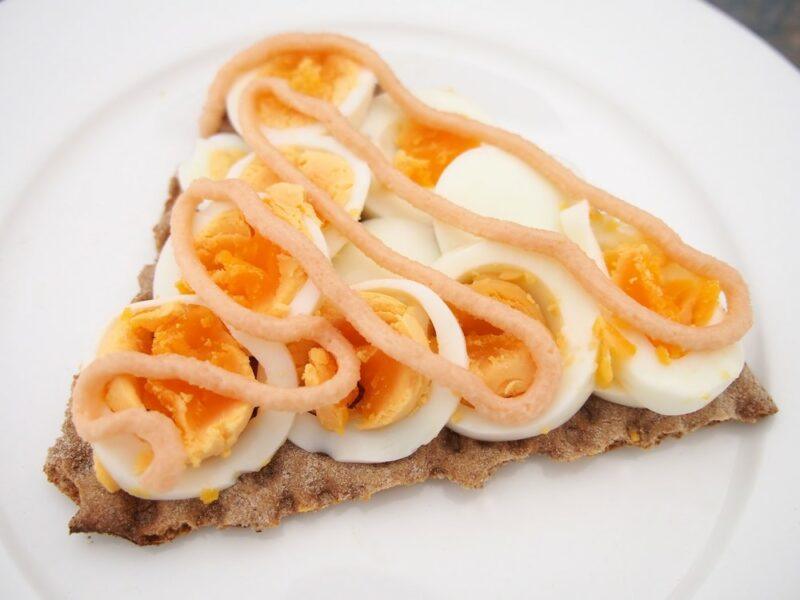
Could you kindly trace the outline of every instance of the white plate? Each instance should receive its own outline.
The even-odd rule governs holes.
[[[761,43],[706,6],[695,2],[542,2],[480,8],[480,3],[437,5],[412,0],[395,9],[353,1],[296,4],[232,1],[214,5],[139,0],[125,13],[122,4],[5,2],[0,5],[0,211],[0,268],[4,413],[0,425],[0,450],[4,467],[0,519],[2,596],[95,598],[254,595],[266,597],[529,597],[535,594],[551,597],[797,597],[800,592],[800,531],[797,469],[800,417],[790,389],[797,363],[797,227],[800,183],[800,76]],[[354,503],[288,519],[279,529],[265,533],[201,531],[161,548],[143,548],[107,536],[67,536],[66,525],[75,507],[41,476],[44,454],[57,435],[72,374],[105,318],[132,296],[137,268],[153,256],[149,229],[158,216],[168,177],[192,145],[195,119],[215,66],[250,40],[284,28],[337,29],[363,38],[381,50],[408,83],[418,86],[450,84],[508,123],[570,161],[589,178],[665,218],[691,242],[740,266],[751,284],[758,325],[747,339],[749,360],[783,411],[757,427],[724,424],[646,452],[630,449],[568,465],[537,458],[502,470],[481,493],[441,482],[381,493],[369,503]]]

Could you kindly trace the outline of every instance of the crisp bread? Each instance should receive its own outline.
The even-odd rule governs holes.
[[[201,527],[248,527],[258,531],[278,525],[284,516],[321,509],[350,499],[367,499],[377,492],[398,486],[415,484],[430,479],[446,479],[469,488],[481,488],[500,466],[538,454],[563,462],[594,455],[626,445],[650,448],[668,437],[679,437],[696,429],[726,421],[754,422],[777,411],[775,404],[746,366],[740,376],[716,399],[700,411],[680,416],[663,416],[647,410],[611,404],[593,395],[567,423],[547,434],[513,442],[486,442],[469,439],[445,428],[430,442],[405,459],[379,464],[341,463],[321,454],[307,452],[287,441],[263,470],[241,476],[235,485],[221,492],[218,500],[205,506],[200,500],[158,501],[136,498],[122,491],[110,494],[97,481],[93,472],[91,447],[76,435],[68,409],[61,436],[48,453],[44,470],[49,480],[80,507],[69,523],[70,532],[105,533],[120,536],[140,545],[160,544]],[[180,189],[173,178],[162,218],[154,230],[158,251],[169,234],[169,211]],[[138,301],[151,297],[153,265],[148,265],[140,272]]]

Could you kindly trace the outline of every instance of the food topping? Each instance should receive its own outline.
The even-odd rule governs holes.
[[[149,446],[152,455],[142,462],[142,484],[153,490],[169,489],[187,466],[228,452],[256,408],[298,412],[314,410],[324,427],[341,432],[351,418],[362,429],[382,428],[406,417],[425,402],[432,381],[454,391],[483,416],[507,425],[526,422],[542,414],[555,399],[563,366],[558,343],[545,324],[558,319],[557,304],[541,306],[529,295],[524,274],[509,272],[481,273],[462,283],[396,253],[376,240],[342,207],[353,181],[344,162],[308,148],[275,148],[261,127],[292,127],[316,121],[369,166],[380,183],[418,209],[475,235],[541,254],[560,263],[609,314],[656,341],[662,361],[686,351],[720,348],[741,338],[752,321],[747,287],[735,269],[686,245],[658,219],[581,180],[532,143],[495,127],[427,107],[402,86],[386,63],[368,47],[343,36],[288,34],[271,37],[238,55],[222,68],[211,88],[201,120],[201,133],[208,136],[219,128],[225,109],[225,95],[239,75],[257,68],[258,76],[246,87],[241,100],[241,134],[258,157],[245,170],[241,180],[195,180],[176,201],[171,216],[172,243],[184,290],[196,292],[203,306],[174,304],[122,315],[107,336],[98,358],[82,371],[73,390],[73,419],[79,435],[89,442],[120,433],[134,433]],[[447,201],[429,190],[454,157],[479,144],[489,144],[515,156],[547,178],[568,201],[585,198],[594,209],[629,225],[644,239],[605,248],[610,280],[578,247],[561,234],[482,217]],[[319,215],[379,265],[399,275],[426,285],[459,312],[471,358],[468,370],[438,355],[415,306],[383,293],[354,291],[342,282],[327,258],[304,234],[303,220]],[[408,115],[397,131],[395,156],[387,160],[337,109],[365,67],[375,74],[381,86]],[[249,357],[231,336],[231,331],[291,345],[305,386],[285,389],[255,381]],[[634,351],[609,319],[596,320],[598,386],[612,384],[615,363]],[[287,305],[308,277],[326,299],[327,314],[287,316]],[[195,237],[192,224],[203,199],[232,203],[235,209],[217,216]],[[208,172],[212,179],[238,157],[211,155]],[[729,310],[719,322],[708,324],[723,291]],[[208,490],[202,501],[216,500],[215,490]],[[267,206],[250,184],[266,195]]]
[[[459,155],[466,151],[479,145],[478,141],[455,134],[425,126],[411,120],[406,119],[399,124],[395,142],[397,149],[394,159],[394,166],[418,184],[424,187],[434,187],[445,168]]]
[[[258,312],[284,317],[289,311],[289,305],[296,294],[306,281],[306,277],[296,260],[270,241],[256,233],[238,210],[230,210],[217,216],[195,237],[195,247],[199,258],[217,285],[239,303]],[[288,184],[275,184],[266,189],[274,212],[299,229],[304,229],[303,219],[308,214],[303,210],[302,189]],[[184,294],[192,293],[190,286],[183,281],[178,281],[177,288]]]
[[[323,308],[323,313],[333,324],[337,326],[353,345],[361,362],[361,374],[359,386],[340,402],[334,405],[317,409],[316,414],[321,424],[327,429],[341,433],[352,416],[357,419],[356,426],[362,429],[375,429],[387,426],[403,418],[421,406],[426,401],[431,382],[415,371],[391,358],[367,342],[334,308]],[[398,332],[428,348],[430,344],[426,329],[421,322],[419,309],[387,294],[377,292],[361,291],[361,295],[380,318]],[[335,363],[325,351],[319,348],[311,348],[308,352],[302,376],[305,385],[312,386],[327,380],[335,371]]]
[[[358,65],[350,59],[336,54],[320,52],[288,52],[268,59],[258,70],[258,76],[278,77],[286,80],[291,87],[298,92],[337,104],[341,102],[355,85],[358,69]],[[270,94],[262,94],[257,100],[257,109],[260,122],[269,127],[282,128],[304,125],[313,121],[307,117],[291,109]]]
[[[509,222],[499,222],[485,218],[454,205],[406,179],[329,104],[296,92],[280,80],[273,78],[258,79],[250,84],[248,93],[254,96],[268,90],[287,105],[323,123],[333,136],[364,159],[380,182],[421,210],[444,222],[455,223],[472,234],[544,254],[561,262],[604,308],[652,338],[693,350],[721,348],[740,339],[751,325],[752,316],[746,284],[735,269],[684,244],[676,234],[657,218],[583,181],[536,146],[520,137],[492,126],[449,113],[441,113],[426,106],[403,87],[389,67],[373,50],[355,40],[335,35],[286,34],[267,39],[234,57],[220,72],[211,87],[200,125],[201,134],[210,135],[218,127],[224,108],[224,93],[246,66],[297,47],[333,49],[370,69],[376,76],[381,86],[410,118],[427,126],[496,146],[516,156],[543,174],[569,199],[586,199],[595,208],[622,220],[647,236],[672,260],[692,272],[718,281],[726,296],[728,310],[724,318],[717,323],[700,327],[676,322],[640,304],[607,279],[583,253],[562,235],[528,228]],[[345,225],[346,216],[314,189],[311,200],[316,209],[351,239],[360,238],[362,250],[382,266],[395,265],[394,272],[410,278],[431,280],[432,274],[423,274],[357,233],[357,223],[348,229]],[[252,115],[244,137],[264,159],[268,153],[266,140],[259,141],[255,119]],[[300,183],[304,180],[287,166],[281,167],[282,175]],[[442,296],[441,286],[432,285],[433,289]]]
[[[109,381],[105,401],[114,412],[138,407],[158,411],[170,418],[178,426],[190,465],[196,466],[206,458],[228,453],[249,420],[252,412],[252,405],[174,380],[139,379],[123,375]],[[218,318],[207,307],[174,302],[154,308],[134,312],[127,310],[114,322],[101,343],[99,355],[125,350],[154,355],[173,353],[196,358],[249,378],[254,378],[248,355],[231,336]]]

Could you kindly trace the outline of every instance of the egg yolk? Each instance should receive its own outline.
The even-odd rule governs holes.
[[[598,341],[597,354],[597,369],[595,375],[596,386],[600,388],[607,388],[613,383],[615,376],[615,371],[618,367],[619,362],[632,357],[636,351],[636,347],[621,334],[618,329],[602,317],[598,317],[593,326],[593,333]]]
[[[108,385],[105,401],[114,412],[136,407],[159,411],[172,419],[179,430],[191,466],[198,466],[204,459],[228,453],[249,421],[254,408],[249,404],[213,393],[178,380],[155,380],[124,375],[115,377]],[[232,337],[220,320],[208,308],[176,302],[140,311],[125,310],[109,330],[101,343],[100,354],[123,350],[131,350],[152,355],[175,354],[197,358],[252,379],[254,375],[249,356]]]
[[[355,419],[356,426],[361,429],[377,429],[394,423],[409,415],[427,401],[430,389],[430,381],[418,373],[394,360],[368,343],[344,318],[328,305],[324,305],[320,312],[339,329],[354,346],[361,363],[360,384],[349,395],[335,405],[319,408],[315,412],[320,424],[328,430],[342,433],[351,418]],[[380,318],[398,332],[429,348],[431,344],[427,334],[426,319],[419,308],[387,294],[362,290],[361,294]],[[289,346],[305,386],[318,385],[331,378],[336,372],[335,360],[325,350],[306,343],[300,343]]]
[[[455,313],[464,331],[469,359],[469,369],[481,378],[493,392],[506,398],[520,395],[531,385],[535,376],[536,366],[528,350],[520,340],[469,314],[456,310]],[[524,288],[533,282],[532,275],[515,270],[506,270],[495,272],[480,272],[470,275],[464,282],[477,292],[501,302],[545,324],[545,318],[539,305]]]
[[[701,326],[708,323],[717,305],[720,292],[719,281],[678,274],[670,277],[666,257],[651,245],[641,244],[626,244],[605,252],[605,260],[612,278],[628,295],[659,314],[682,324]]]
[[[207,163],[207,168],[206,175],[211,179],[217,181],[225,179],[230,169],[235,163],[246,155],[246,152],[240,149],[225,148],[218,148],[209,153]]]
[[[644,306],[669,319],[685,325],[703,326],[709,322],[718,305],[721,289],[718,281],[697,276],[667,258],[660,248],[647,240],[635,229],[611,216],[593,209],[590,214],[592,229],[601,247],[611,279],[628,295]],[[609,387],[613,382],[616,365],[633,355],[636,349],[620,332],[624,325],[617,327],[605,319],[598,319],[594,329],[598,342],[598,368],[596,379],[598,387]],[[667,364],[687,353],[681,347],[650,338],[660,362]]]
[[[278,77],[287,80],[290,87],[296,91],[339,105],[356,86],[360,65],[342,55],[320,52],[289,52],[272,58],[262,65],[257,71],[260,76]],[[269,127],[276,128],[296,127],[312,123],[312,119],[285,106],[273,94],[265,93],[257,98],[257,114],[260,122]]]
[[[408,119],[401,122],[398,126],[395,143],[397,149],[394,158],[394,166],[415,182],[424,187],[434,187],[445,168],[460,154],[479,145],[479,141],[441,130],[434,129]]]
[[[523,394],[533,382],[535,366],[528,351],[520,341],[512,336],[504,333],[492,334],[480,334],[468,333],[466,337],[468,355],[470,360],[470,370],[481,378],[492,391],[501,396],[507,398]]]
[[[315,184],[327,192],[340,206],[344,206],[350,198],[351,192],[355,179],[355,175],[348,161],[343,157],[328,151],[298,146],[281,147],[281,153]],[[258,157],[254,157],[246,166],[239,178],[249,184],[258,192],[263,192],[271,186],[281,181],[279,177]]]
[[[628,295],[644,306],[669,319],[685,325],[703,326],[709,322],[718,305],[721,289],[718,281],[697,276],[667,258],[660,248],[645,239],[634,230],[612,218],[593,210],[592,226],[594,231],[599,232],[598,238],[604,253],[604,259],[612,280]],[[651,340],[661,361],[666,363],[685,354],[684,349],[656,340]]]
[[[289,305],[298,291],[306,283],[307,276],[295,259],[269,240],[256,233],[239,210],[232,210],[219,215],[205,227],[195,239],[195,246],[198,257],[216,284],[238,303],[257,311],[275,316],[285,316],[289,311]],[[302,188],[291,184],[280,183],[268,187],[265,202],[273,212],[300,230],[305,230],[304,219],[314,213],[305,201]],[[183,293],[192,293],[191,288],[182,280],[177,283],[177,289]]]

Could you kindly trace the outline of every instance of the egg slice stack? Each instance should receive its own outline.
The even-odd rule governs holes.
[[[142,485],[140,477],[150,460],[149,446],[132,435],[111,436],[93,444],[97,477],[109,491],[121,488],[136,496],[157,499],[199,498],[213,502],[220,490],[233,485],[240,474],[261,469],[286,440],[295,417],[293,413],[259,410],[178,382],[161,382],[119,377],[111,384],[107,402],[111,411],[137,406],[159,411],[170,417],[180,429],[190,466],[168,492],[155,492]],[[244,88],[254,77],[264,74],[286,78],[294,88],[332,102],[357,125],[364,117],[374,95],[375,79],[371,72],[338,55],[289,53],[240,77],[228,94],[228,118],[233,130],[198,140],[190,157],[178,167],[178,184],[185,191],[195,179],[242,179],[256,190],[271,210],[307,235],[325,256],[334,256],[346,241],[316,216],[301,187],[283,182],[255,156],[239,135],[238,102]],[[229,327],[208,310],[182,279],[169,237],[162,249],[154,272],[153,300],[129,305],[109,326],[98,347],[98,354],[131,349],[152,354],[171,352],[199,358],[279,387],[297,387],[297,369],[286,345],[264,340]],[[195,245],[200,259],[217,284],[236,301],[256,311],[278,317],[313,313],[320,307],[320,293],[292,257],[253,231],[236,208],[225,202],[204,201],[199,207],[194,222]],[[259,100],[259,116],[270,141],[311,180],[331,194],[355,220],[360,218],[372,177],[366,165],[327,134],[323,128],[266,97]]]
[[[448,427],[466,436],[491,441],[520,439],[543,434],[563,424],[578,411],[592,393],[614,402],[669,415],[690,413],[708,404],[738,376],[743,367],[742,343],[711,352],[670,350],[607,316],[564,268],[549,258],[480,239],[449,224],[437,222],[374,182],[366,202],[364,227],[391,248],[542,321],[551,332],[562,354],[563,375],[555,402],[544,414],[523,425],[507,426],[479,417],[465,402],[454,412]],[[406,175],[450,201],[479,214],[567,235],[610,277],[608,261],[614,260],[615,248],[631,241],[610,230],[624,227],[590,209],[587,202],[568,203],[544,177],[514,157],[492,146],[476,144],[412,124],[386,95],[378,95],[360,130]],[[534,376],[534,366],[519,342],[468,315],[456,315],[466,340],[470,367],[497,393],[511,397],[526,389]],[[333,261],[339,273],[350,283],[388,274],[349,243]],[[435,108],[486,121],[483,111],[451,90],[427,90],[417,95]],[[685,312],[703,302],[689,299],[705,287],[689,273],[678,273],[665,286],[680,291]],[[725,309],[714,295],[708,323],[720,318]]]
[[[285,441],[294,419],[293,413],[266,411],[254,412],[252,406],[174,381],[136,380],[128,376],[118,376],[109,385],[106,401],[113,411],[142,406],[165,413],[178,425],[192,467],[185,470],[177,483],[169,491],[156,493],[142,486],[140,477],[152,458],[149,446],[132,434],[117,435],[92,443],[99,481],[111,492],[119,488],[139,497],[168,500],[196,497],[209,501],[215,499],[219,491],[234,484],[240,474],[261,469]],[[295,387],[297,383],[290,355],[283,345],[242,335],[226,326],[195,296],[178,295],[129,305],[108,327],[98,347],[98,355],[121,350],[134,350],[155,355],[169,352],[211,361],[227,369],[255,377],[249,357],[270,368],[258,370],[257,379],[282,387]]]
[[[479,415],[464,399],[372,347],[322,296],[294,258],[257,234],[232,204],[207,200],[198,206],[193,232],[198,257],[219,288],[248,309],[276,317],[317,314],[326,317],[354,347],[361,366],[359,385],[337,404],[298,414],[259,410],[175,381],[163,382],[117,377],[108,388],[107,403],[111,411],[139,405],[171,417],[180,430],[190,465],[176,486],[160,495],[142,487],[139,476],[148,463],[148,446],[133,436],[115,436],[93,444],[98,477],[109,490],[119,487],[137,496],[164,499],[196,497],[211,502],[242,473],[261,469],[287,439],[309,452],[321,452],[343,462],[376,463],[402,459],[436,437],[444,427],[483,441],[516,440],[544,434],[568,421],[594,392],[609,401],[668,414],[689,413],[707,404],[738,376],[744,364],[741,343],[712,352],[689,352],[652,340],[608,316],[562,265],[550,258],[477,238],[448,223],[437,222],[374,181],[368,166],[316,123],[267,96],[257,99],[257,114],[263,134],[287,159],[353,217],[386,246],[536,320],[546,327],[559,349],[563,372],[554,403],[533,420],[517,425],[503,425]],[[396,168],[419,185],[475,213],[567,235],[620,287],[647,307],[686,324],[703,325],[724,314],[718,287],[673,265],[637,232],[580,202],[568,202],[544,177],[510,154],[475,140],[432,129],[407,118],[385,93],[375,96],[374,74],[340,55],[288,52],[240,76],[227,95],[227,119],[232,130],[198,141],[190,158],[177,171],[184,191],[196,178],[239,179],[254,189],[269,209],[307,236],[378,316],[394,330],[479,376],[494,393],[510,399],[526,391],[536,376],[536,365],[521,341],[474,316],[452,309],[427,286],[397,277],[371,260],[314,212],[302,187],[282,181],[242,140],[238,106],[247,83],[262,75],[286,78],[295,90],[329,101],[370,139]],[[336,374],[335,360],[321,347],[306,341],[286,345],[255,338],[226,325],[205,307],[182,278],[168,239],[155,266],[152,301],[131,304],[111,323],[98,348],[98,354],[127,349],[154,354],[172,352],[209,361],[240,374],[282,387],[317,386]],[[426,90],[417,95],[432,107],[487,122],[483,111],[451,90]]]

